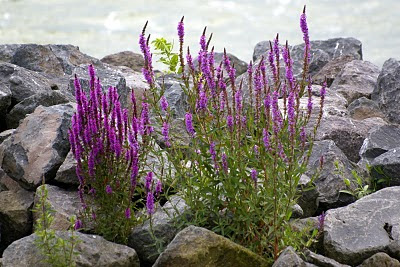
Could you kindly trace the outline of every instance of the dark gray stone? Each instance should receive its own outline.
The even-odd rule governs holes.
[[[289,246],[282,251],[279,257],[272,266],[273,267],[303,267],[310,266],[297,255],[294,249],[290,246]]]
[[[139,54],[129,51],[123,51],[114,54],[108,55],[102,58],[101,61],[108,64],[115,66],[125,66],[130,68],[135,71],[140,72],[142,72],[141,71],[145,64],[144,60],[143,55]]]
[[[16,192],[9,190],[0,192],[0,225],[1,223],[0,234],[1,239],[0,242],[0,255],[6,247],[14,241],[19,239],[30,234],[32,230],[32,217],[31,210],[33,203],[33,193],[22,190]]]
[[[173,267],[177,266],[184,267],[223,266],[235,266],[240,267],[255,266],[267,266],[266,260],[260,256],[224,237],[218,235],[206,229],[193,226],[189,226],[178,233],[172,242],[168,246],[164,252],[160,255],[153,266],[156,267]]]
[[[315,264],[316,266],[327,267],[351,267],[348,265],[342,264],[332,259],[326,257],[322,255],[317,254],[307,249],[304,253],[305,257],[305,259],[307,262]]]
[[[336,77],[330,88],[331,89],[336,91],[343,95],[349,103],[353,102],[356,98],[365,97],[369,98],[371,94],[376,86],[378,76],[380,71],[378,67],[371,63],[367,61],[357,60],[353,60],[345,65],[343,69]]]
[[[371,96],[372,100],[378,103],[380,109],[381,109],[388,119],[391,122],[399,124],[400,122],[400,111],[399,107],[400,97],[400,62],[392,58],[385,62],[380,73],[377,81],[377,85]]]
[[[393,148],[400,147],[400,142],[399,144],[400,136],[400,127],[396,125],[384,125],[376,128],[370,131],[364,141],[362,146],[360,150],[360,156],[368,162],[388,151]]]
[[[31,96],[39,92],[51,91],[51,86],[49,80],[43,76],[33,71],[28,70],[9,63],[0,62],[0,87],[11,91],[12,103],[14,105],[20,102],[26,98]]]
[[[58,170],[56,174],[55,181],[63,184],[70,185],[74,185],[76,186],[80,184],[78,178],[76,174],[76,169],[77,163],[72,152],[70,151],[67,155],[64,161]]]
[[[0,133],[0,144],[9,137],[15,132],[15,129],[10,129],[5,131],[4,131]]]
[[[7,116],[7,126],[13,128],[17,128],[22,120],[29,114],[33,112],[39,105],[47,107],[59,104],[64,104],[74,100],[74,97],[69,97],[59,91],[43,91],[45,92],[40,92],[33,95],[25,99],[13,107]]]
[[[354,56],[350,55],[345,55],[336,58],[330,61],[325,65],[323,66],[321,70],[312,77],[312,80],[313,84],[323,85],[324,82],[326,77],[327,86],[330,87],[336,77],[343,69],[345,65],[355,59]]]
[[[329,210],[325,219],[324,230],[324,247],[326,256],[346,264],[353,265],[361,264],[364,260],[379,252],[383,252],[388,250],[390,244],[395,240],[397,244],[391,245],[398,248],[398,243],[400,236],[400,215],[398,211],[400,208],[400,187],[390,187],[381,190],[364,197],[352,204],[345,207]]]
[[[165,91],[164,95],[166,98],[168,102],[169,106],[174,118],[184,118],[184,117],[188,108],[188,104],[186,99],[187,97],[180,85],[175,83]]]
[[[349,116],[354,119],[358,120],[362,120],[367,118],[378,117],[385,119],[385,116],[379,108],[377,104],[373,101],[365,97],[362,97],[355,100],[349,104],[348,108]]]
[[[0,160],[1,166],[8,176],[19,182],[25,188],[29,190],[34,190],[39,186],[42,181],[43,175],[47,181],[54,178],[59,167],[63,162],[70,148],[68,136],[68,130],[70,126],[70,121],[75,108],[73,104],[62,104],[49,107],[40,106],[22,122],[13,135],[0,145]]]
[[[5,124],[5,115],[8,111],[11,105],[12,101],[12,93],[7,84],[1,84],[0,87],[0,131],[4,130],[6,129]]]
[[[379,252],[367,259],[360,265],[357,267],[376,267],[381,266],[396,267],[400,267],[400,262],[396,259],[391,258],[390,256],[383,252]]]
[[[83,234],[79,232],[74,233],[81,242],[75,247],[76,256],[74,258],[77,266],[80,267],[94,266],[103,267],[112,267],[116,266],[121,267],[139,267],[140,265],[138,257],[135,250],[126,246],[110,242],[100,236]],[[3,267],[13,267],[17,266],[22,267],[28,267],[32,266],[39,267],[45,267],[49,265],[42,263],[43,257],[34,242],[36,238],[35,233],[12,243],[4,252],[3,257]],[[67,239],[72,235],[68,232],[57,231],[56,235],[65,239]]]
[[[188,207],[182,198],[174,196],[163,207],[156,210],[152,217],[153,234],[158,238],[163,239],[162,243],[163,247],[167,246],[179,231],[179,229],[176,225],[175,219],[182,215],[185,210],[187,211]],[[146,221],[143,225],[138,226],[133,229],[128,241],[128,245],[136,250],[142,263],[143,264],[151,266],[157,259],[160,253],[155,245],[155,241],[151,234],[150,221]]]
[[[380,186],[396,186],[400,185],[400,143],[397,148],[393,148],[386,152],[373,159],[370,163],[371,171],[371,176],[377,181],[381,179]]]
[[[315,180],[313,181],[315,185],[315,189],[318,193],[318,199],[319,205],[318,210],[320,211],[347,205],[355,201],[354,197],[350,195],[339,192],[347,189],[343,179],[347,177],[350,181],[354,181],[351,171],[354,167],[344,154],[335,144],[332,140],[315,141],[307,168],[306,175],[312,177],[320,168],[320,160],[323,155],[323,166]],[[345,177],[342,177],[337,171],[334,163],[336,160],[342,169]],[[302,207],[305,211],[307,208]],[[353,189],[355,188],[353,184]]]

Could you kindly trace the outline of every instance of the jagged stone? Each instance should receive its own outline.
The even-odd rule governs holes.
[[[128,67],[137,72],[141,72],[142,69],[145,65],[144,59],[142,55],[129,51],[123,51],[114,54],[108,55],[102,58],[101,61],[108,64],[115,66],[124,66]]]
[[[348,107],[349,115],[352,118],[358,120],[362,120],[367,118],[378,117],[385,119],[385,116],[379,108],[377,104],[373,101],[364,97],[362,97],[357,99],[350,103]]]

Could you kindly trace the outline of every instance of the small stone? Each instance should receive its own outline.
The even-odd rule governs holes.
[[[144,59],[142,55],[129,51],[125,51],[121,52],[105,56],[100,60],[104,63],[106,63],[115,66],[124,66],[128,67],[137,72],[141,72],[142,69],[145,65]]]

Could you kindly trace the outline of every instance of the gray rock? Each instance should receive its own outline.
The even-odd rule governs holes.
[[[383,252],[387,250],[390,244],[394,241],[398,242],[400,238],[400,215],[398,211],[400,207],[400,187],[386,188],[364,197],[352,204],[345,207],[329,210],[325,219],[324,230],[324,245],[326,256],[346,264],[353,265],[361,264],[364,260],[379,252]]]
[[[106,63],[115,66],[124,66],[128,67],[137,72],[141,72],[141,71],[145,64],[144,60],[143,55],[139,54],[129,51],[125,51],[121,52],[105,56],[100,60],[104,63]]]
[[[378,103],[380,109],[381,109],[388,119],[391,122],[399,124],[400,122],[400,110],[398,104],[400,100],[400,62],[392,58],[385,62],[380,73],[377,81],[377,85],[371,96],[372,100]]]
[[[3,188],[0,191],[11,191],[15,192],[19,191],[23,189],[16,181],[11,178],[0,168],[0,188]]]
[[[81,242],[76,246],[74,250],[76,253],[75,260],[78,267],[96,266],[101,267],[112,267],[116,266],[121,267],[139,267],[140,265],[139,260],[136,253],[133,249],[126,246],[110,242],[100,236],[83,234],[79,232],[74,233]],[[4,252],[3,257],[3,267],[12,267],[16,266],[23,267],[35,266],[40,267],[45,267],[49,265],[42,263],[43,257],[34,242],[36,236],[33,234],[12,243]],[[67,239],[71,234],[68,232],[57,231],[55,235]]]
[[[362,97],[355,100],[349,104],[348,108],[349,116],[354,119],[358,120],[362,120],[367,118],[378,117],[385,119],[385,116],[379,108],[377,104],[373,101],[364,97]]]
[[[344,96],[349,103],[353,102],[356,98],[365,97],[369,98],[371,94],[376,86],[378,76],[380,71],[378,67],[371,63],[367,61],[357,60],[353,60],[345,65],[343,69],[337,76],[332,84],[330,88],[338,92]]]
[[[51,86],[49,80],[43,76],[33,71],[28,70],[9,63],[0,62],[0,82],[1,88],[7,88],[11,91],[12,102],[15,104],[20,102],[26,98],[35,94],[39,92],[51,91]],[[1,89],[6,90],[8,89]]]
[[[34,203],[35,207],[39,201],[42,193],[43,187],[44,185],[48,191],[48,196],[47,201],[54,212],[53,214],[54,220],[50,228],[56,230],[67,230],[71,227],[70,222],[71,217],[76,216],[81,208],[82,206],[77,190],[70,191],[64,190],[56,186],[44,184],[37,188]],[[41,216],[41,212],[34,212],[33,215],[34,223],[34,227],[37,220]]]
[[[178,233],[172,242],[168,246],[165,251],[161,254],[153,266],[157,267],[182,266],[180,267],[221,266],[255,266],[266,266],[267,264],[264,258],[237,244],[204,228],[189,226]]]
[[[393,148],[399,147],[400,146],[399,142],[400,138],[400,127],[396,125],[383,125],[371,130],[364,141],[362,146],[360,150],[360,156],[368,162]]]
[[[386,152],[373,159],[370,164],[371,170],[371,177],[377,181],[381,180],[380,182],[380,186],[389,186],[400,185],[400,144],[397,148],[393,148]]]
[[[64,161],[58,170],[56,174],[55,181],[63,184],[70,185],[78,185],[80,184],[78,178],[76,174],[76,169],[77,163],[72,152],[70,151],[67,155]]]
[[[312,41],[310,42],[311,48],[310,75],[312,76],[319,72],[329,61],[344,55],[352,55],[356,59],[362,59],[362,45],[360,41],[356,39],[352,38],[332,38],[334,39]],[[304,44],[300,44],[293,47],[290,52],[295,64],[293,65],[295,75],[298,76],[302,67],[303,58],[304,54]],[[261,55],[265,55],[268,51],[270,47],[268,42],[263,41],[257,44],[253,54],[253,60],[259,59]]]
[[[32,208],[33,200],[33,193],[22,190],[16,192],[8,190],[0,192],[0,226],[1,224],[0,233],[0,253],[10,244],[14,241],[19,239],[30,234],[32,230],[32,217],[30,209]]]
[[[176,219],[183,214],[188,207],[182,198],[174,195],[163,207],[156,210],[152,217],[153,234],[158,238],[163,239],[162,244],[164,248],[168,245],[178,232],[179,229],[176,225]],[[128,241],[128,245],[136,250],[142,263],[143,264],[151,266],[156,260],[160,253],[155,245],[155,241],[151,235],[150,221],[146,221],[143,225],[139,225],[133,229]]]
[[[68,130],[70,126],[70,121],[75,108],[73,104],[62,104],[49,107],[44,107],[40,106],[22,122],[13,135],[0,145],[0,160],[1,166],[8,176],[19,182],[26,189],[33,190],[40,185],[43,175],[47,181],[54,178],[59,167],[63,162],[69,150]]]
[[[9,86],[3,84],[1,85],[0,86],[0,122],[1,126],[0,127],[0,131],[1,131],[6,129],[5,124],[5,115],[8,111],[8,110],[11,105],[12,94],[10,88],[9,90]]]
[[[367,259],[360,265],[357,267],[368,267],[385,266],[396,267],[400,267],[400,262],[396,259],[391,258],[390,256],[383,252],[379,252]]]
[[[319,203],[318,198],[319,194],[318,194],[317,190],[308,190],[311,186],[315,186],[315,184],[310,184],[311,180],[311,178],[304,174],[302,174],[298,185],[297,192],[299,193],[299,197],[297,201],[297,202],[301,208],[303,213],[301,217],[306,217],[313,216],[317,210],[318,208]]]
[[[7,126],[13,128],[18,128],[20,121],[24,119],[26,115],[32,113],[37,107],[41,105],[47,107],[54,105],[67,103],[75,99],[71,97],[68,97],[59,91],[47,91],[43,92],[39,92],[25,99],[13,107],[7,116]]]
[[[348,265],[342,264],[332,259],[326,257],[322,255],[317,254],[307,249],[304,253],[305,257],[305,259],[307,262],[312,263],[318,266],[327,267],[351,267]]]
[[[180,85],[181,84],[173,84],[172,86],[165,91],[164,95],[166,98],[168,102],[169,106],[174,118],[184,118],[186,111],[188,107],[188,104],[186,99],[187,97]]]
[[[0,133],[0,144],[9,137],[15,132],[15,129],[10,129],[5,131],[4,131]]]
[[[22,44],[20,45],[6,45],[0,46],[0,55],[3,60],[27,69],[53,76],[62,76],[65,74],[72,74],[73,67],[83,64],[89,64],[93,63],[96,65],[100,64],[99,60],[84,54],[80,52],[78,47],[70,45],[49,45],[27,44]]]
[[[330,61],[325,65],[323,66],[321,70],[312,77],[312,80],[313,84],[323,85],[326,77],[327,85],[329,87],[330,87],[336,77],[343,69],[345,65],[355,59],[354,56],[350,55],[345,55],[336,58]]]
[[[358,162],[360,158],[359,151],[363,144],[364,140],[367,136],[369,131],[374,128],[387,124],[382,118],[370,118],[359,121],[360,120],[354,120],[350,118],[337,116],[325,116],[322,121],[316,137],[317,140],[333,140],[335,143],[351,161]]]
[[[312,177],[319,169],[321,156],[323,156],[323,161],[324,163],[322,169],[314,181],[315,189],[318,193],[319,211],[337,207],[344,206],[355,201],[354,197],[339,191],[347,189],[343,179],[347,178],[351,181],[355,181],[350,171],[354,169],[351,163],[340,149],[335,144],[332,140],[315,141],[307,168],[306,175]],[[341,176],[337,171],[334,163],[336,160],[343,169],[344,177]],[[304,211],[308,208],[302,207]],[[313,202],[312,205],[316,205]]]
[[[289,246],[282,251],[279,257],[272,266],[273,267],[303,267],[310,266],[298,256],[295,251],[291,246]]]

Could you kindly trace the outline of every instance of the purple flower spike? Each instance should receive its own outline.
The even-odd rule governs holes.
[[[257,170],[253,169],[251,171],[251,177],[255,184],[256,187],[257,184],[257,177],[258,175]]]
[[[81,220],[77,219],[75,222],[74,226],[74,230],[78,230],[82,228],[82,224]]]
[[[151,186],[153,179],[153,174],[152,172],[148,172],[147,176],[146,177],[146,181],[145,186],[146,192],[152,191],[151,190]]]
[[[304,146],[307,138],[307,136],[304,126],[303,126],[300,131],[300,139],[302,143],[302,146]]]
[[[129,206],[125,211],[125,217],[128,219],[132,218],[131,217],[131,211]]]
[[[306,7],[304,5],[304,9],[302,14],[300,18],[300,24],[301,30],[303,33],[303,39],[305,43],[305,52],[304,50],[305,56],[305,60],[306,58],[309,63],[310,59],[310,45],[309,36],[309,32],[307,24],[307,19],[305,11]]]
[[[195,131],[193,127],[192,116],[192,114],[190,113],[186,113],[185,118],[186,128],[188,133],[193,137],[195,136]]]
[[[264,127],[263,132],[263,140],[264,146],[267,151],[270,149],[269,134],[267,130]]]
[[[184,38],[184,28],[183,17],[182,19],[178,24],[177,28],[179,40],[179,41],[182,45]]]
[[[310,116],[312,111],[313,106],[312,97],[312,87],[311,80],[309,80],[309,83],[307,87],[308,93],[308,102],[307,106],[308,112],[308,116]]]
[[[209,151],[212,159],[215,164],[216,161],[216,155],[215,146],[215,142],[211,142]]]
[[[148,192],[147,197],[146,205],[147,211],[148,214],[151,215],[155,212],[154,205],[154,198],[152,192]]]
[[[112,189],[110,185],[107,185],[105,191],[106,189],[106,193],[108,194],[112,194]]]
[[[318,229],[319,231],[323,231],[324,226],[325,218],[327,214],[323,211],[321,214],[321,215],[318,216]]]
[[[161,193],[162,191],[162,185],[161,180],[158,180],[156,185],[156,189],[155,192],[156,190],[156,194],[157,198]]]
[[[162,132],[164,139],[164,140],[166,147],[170,147],[171,145],[169,139],[169,124],[166,122],[164,122],[162,128]]]
[[[230,132],[233,132],[233,117],[230,115],[228,115],[227,118],[227,125]]]
[[[225,173],[228,173],[228,169],[227,156],[225,153],[222,153],[221,159],[222,161],[222,167]]]
[[[168,102],[164,95],[163,95],[160,100],[160,106],[162,110],[162,111],[166,112],[167,111],[169,104],[168,106]]]

